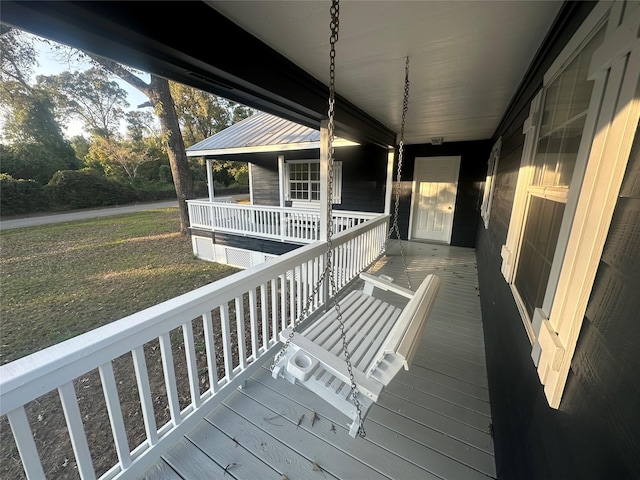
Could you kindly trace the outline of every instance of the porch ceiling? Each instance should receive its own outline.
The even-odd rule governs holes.
[[[444,137],[445,142],[486,139],[491,137],[542,41],[560,8],[562,1],[347,1],[340,4],[340,31],[336,59],[336,89],[339,94],[394,131],[400,132],[405,58],[410,60],[410,96],[405,133],[405,143],[428,143],[432,137]],[[228,1],[208,0],[208,4],[324,83],[328,83],[329,61],[329,1]]]
[[[432,137],[443,137],[445,142],[491,138],[563,2],[559,0],[473,1],[342,1],[340,8],[340,36],[337,46],[336,134],[349,140],[372,142],[382,146],[391,145],[400,129],[405,57],[410,57],[411,88],[405,136],[405,143],[428,143]],[[31,32],[221,96],[315,129],[327,113],[329,11],[330,1],[239,1],[139,2],[133,1],[85,2],[80,1],[30,2],[3,0],[2,22]]]

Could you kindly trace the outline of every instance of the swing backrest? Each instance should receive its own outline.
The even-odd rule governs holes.
[[[370,376],[387,357],[391,355],[393,364],[400,362],[407,371],[410,367],[426,326],[428,318],[436,298],[440,284],[440,278],[434,275],[430,275],[425,278],[403,310],[389,334],[386,340],[380,347],[365,375]]]

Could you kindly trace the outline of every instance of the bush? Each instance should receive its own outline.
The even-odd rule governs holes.
[[[19,144],[7,146],[4,145],[0,146],[0,155],[2,159],[1,171],[12,176],[15,179],[29,179],[37,181],[42,185],[46,185],[56,171],[69,169],[74,170],[80,167],[80,162],[73,155],[73,150],[69,147],[70,154],[65,157],[56,154],[56,152],[48,149],[39,144],[34,144],[23,143]]]
[[[10,175],[6,174],[0,174],[0,216],[22,214],[37,211],[43,211],[48,210],[49,205],[42,186],[37,182],[33,180],[15,179]]]
[[[85,168],[81,170],[64,170],[56,172],[46,187],[46,191],[55,205],[62,208],[78,208],[95,207],[131,203],[139,200],[135,189],[128,187],[104,177],[94,170]]]
[[[164,183],[173,183],[173,179],[171,169],[172,168],[168,165],[160,165],[159,169],[158,170],[158,176],[160,181]]]

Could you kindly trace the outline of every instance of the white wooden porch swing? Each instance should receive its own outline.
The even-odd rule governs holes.
[[[409,370],[438,291],[440,282],[438,276],[428,275],[416,289],[412,291],[397,221],[398,213],[405,119],[408,103],[409,82],[408,77],[408,57],[406,62],[402,122],[399,145],[394,218],[386,240],[395,232],[407,275],[408,289],[395,284],[390,277],[361,273],[360,277],[364,282],[364,287],[338,299],[333,265],[332,230],[332,199],[335,84],[335,45],[338,40],[339,20],[339,0],[333,0],[331,8],[330,73],[328,124],[326,139],[326,150],[328,158],[327,201],[327,247],[325,267],[299,316],[290,328],[283,330],[280,336],[283,346],[277,354],[271,367],[274,379],[280,377],[304,386],[337,408],[353,421],[348,429],[352,437],[365,437],[364,420],[370,408],[378,399],[383,390],[402,368]],[[299,333],[298,326],[308,317],[313,299],[326,281],[329,285],[333,306]],[[374,296],[376,288],[408,298],[408,303],[401,309]]]

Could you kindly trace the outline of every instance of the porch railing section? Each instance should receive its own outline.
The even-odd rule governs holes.
[[[319,240],[320,222],[320,215],[318,209],[282,208],[278,207],[224,203],[195,200],[189,200],[188,204],[190,223],[191,227],[211,231],[215,231],[270,239],[295,243],[310,243]],[[375,213],[333,210],[333,235],[358,225],[379,215]]]
[[[235,274],[175,298],[0,367],[0,415],[7,415],[26,475],[29,479],[45,478],[45,470],[32,431],[38,421],[30,409],[46,395],[56,396],[64,415],[62,435],[70,439],[79,475],[83,479],[135,478],[141,474],[263,363],[263,357],[272,356],[279,347],[278,338],[280,331],[298,319],[309,298],[313,311],[327,304],[327,292],[321,288],[313,291],[326,262],[326,242],[314,242],[262,265]],[[373,219],[337,234],[333,239],[337,289],[341,289],[375,261],[384,250],[388,227],[388,215],[380,215]],[[103,424],[88,422],[81,412],[77,394],[85,388],[81,382],[91,373],[95,374],[97,392],[93,395],[92,402],[104,397],[107,415]],[[117,454],[111,462],[96,471],[94,460],[102,455],[91,440],[91,429],[111,430],[113,444],[106,447]],[[138,391],[134,399],[139,412],[140,434],[134,442],[129,427],[131,415],[122,413],[128,408],[121,400],[123,392]],[[166,401],[159,403],[151,384],[162,384],[166,392]],[[122,381],[123,358],[128,361],[129,383]],[[151,368],[151,352],[155,354],[153,361],[160,367]],[[176,375],[180,365],[184,374]]]

